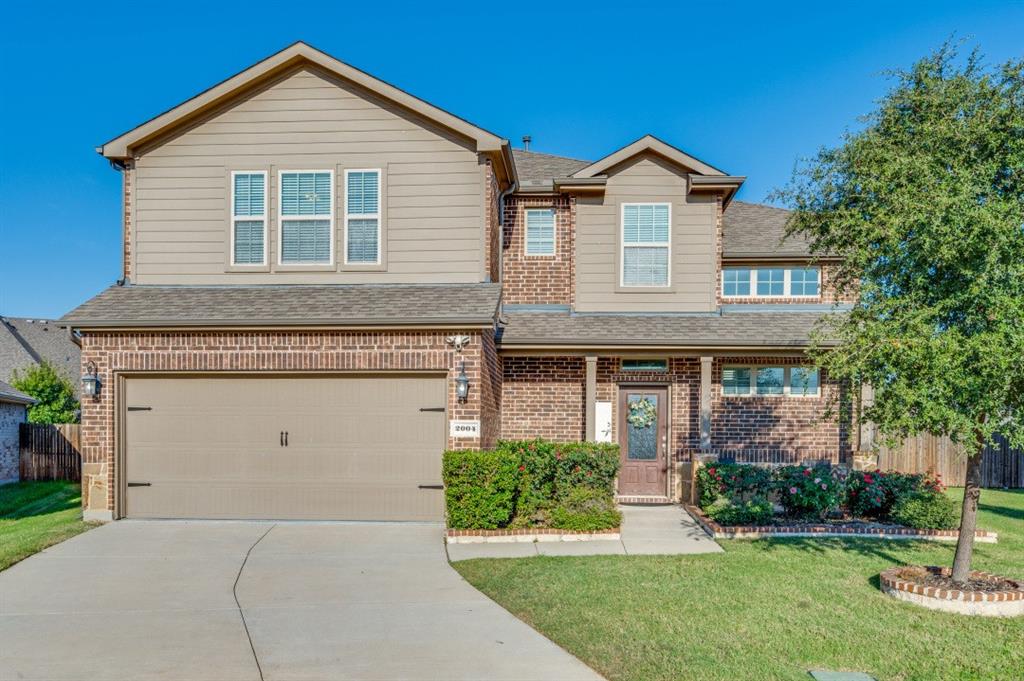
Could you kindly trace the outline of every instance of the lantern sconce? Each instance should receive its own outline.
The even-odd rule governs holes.
[[[469,392],[470,382],[465,370],[465,363],[463,359],[459,375],[455,378],[456,390],[456,396],[459,403],[464,403],[467,401]]]
[[[81,379],[83,394],[94,398],[98,398],[100,394],[102,384],[98,374],[97,368],[94,362],[89,361],[86,366],[86,372]]]

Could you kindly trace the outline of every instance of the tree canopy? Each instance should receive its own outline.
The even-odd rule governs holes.
[[[36,399],[38,403],[28,408],[28,421],[32,423],[47,424],[73,423],[78,421],[79,402],[75,399],[73,384],[52,365],[46,361],[22,371],[15,371],[11,382],[14,387]]]

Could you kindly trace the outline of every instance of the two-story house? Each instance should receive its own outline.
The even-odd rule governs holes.
[[[825,415],[828,398],[840,388],[808,365],[803,353],[816,320],[836,307],[828,288],[828,260],[812,260],[804,242],[783,238],[786,211],[733,200],[744,181],[649,135],[594,162],[511,149],[508,141],[299,42],[101,146],[99,150],[121,173],[123,184],[123,279],[70,313],[62,320],[76,330],[92,395],[83,396],[83,482],[87,517],[442,519],[441,456],[445,448],[490,447],[500,438],[592,439],[621,443],[620,497],[664,502],[677,494],[677,464],[701,453],[758,461],[842,460],[850,455],[846,427]]]

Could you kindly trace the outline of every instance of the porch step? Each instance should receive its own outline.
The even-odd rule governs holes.
[[[664,496],[634,496],[616,495],[615,499],[617,503],[629,505],[666,505],[674,503],[671,498]]]

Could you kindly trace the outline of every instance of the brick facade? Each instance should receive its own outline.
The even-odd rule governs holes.
[[[485,229],[485,262],[486,276],[489,281],[497,282],[501,280],[500,269],[502,230],[499,202],[500,190],[491,160],[487,160],[484,167]]]
[[[192,373],[226,371],[349,372],[353,371],[386,372],[447,371],[449,391],[448,412],[452,420],[481,420],[481,438],[448,439],[449,448],[489,447],[494,445],[499,429],[500,391],[496,385],[500,369],[491,332],[465,331],[471,340],[460,356],[445,340],[452,331],[205,331],[84,333],[82,339],[82,363],[95,362],[103,387],[100,397],[82,399],[83,506],[88,510],[102,512],[113,510],[117,474],[116,430],[115,415],[118,403],[117,375],[127,372],[159,372]],[[466,404],[459,404],[454,394],[454,380],[463,362],[472,387]]]
[[[509,197],[505,204],[503,222],[503,303],[514,305],[574,305],[574,282],[575,198],[563,195],[538,197],[518,196]],[[555,212],[555,254],[551,256],[526,256],[525,251],[525,211],[529,208],[553,208]]]

